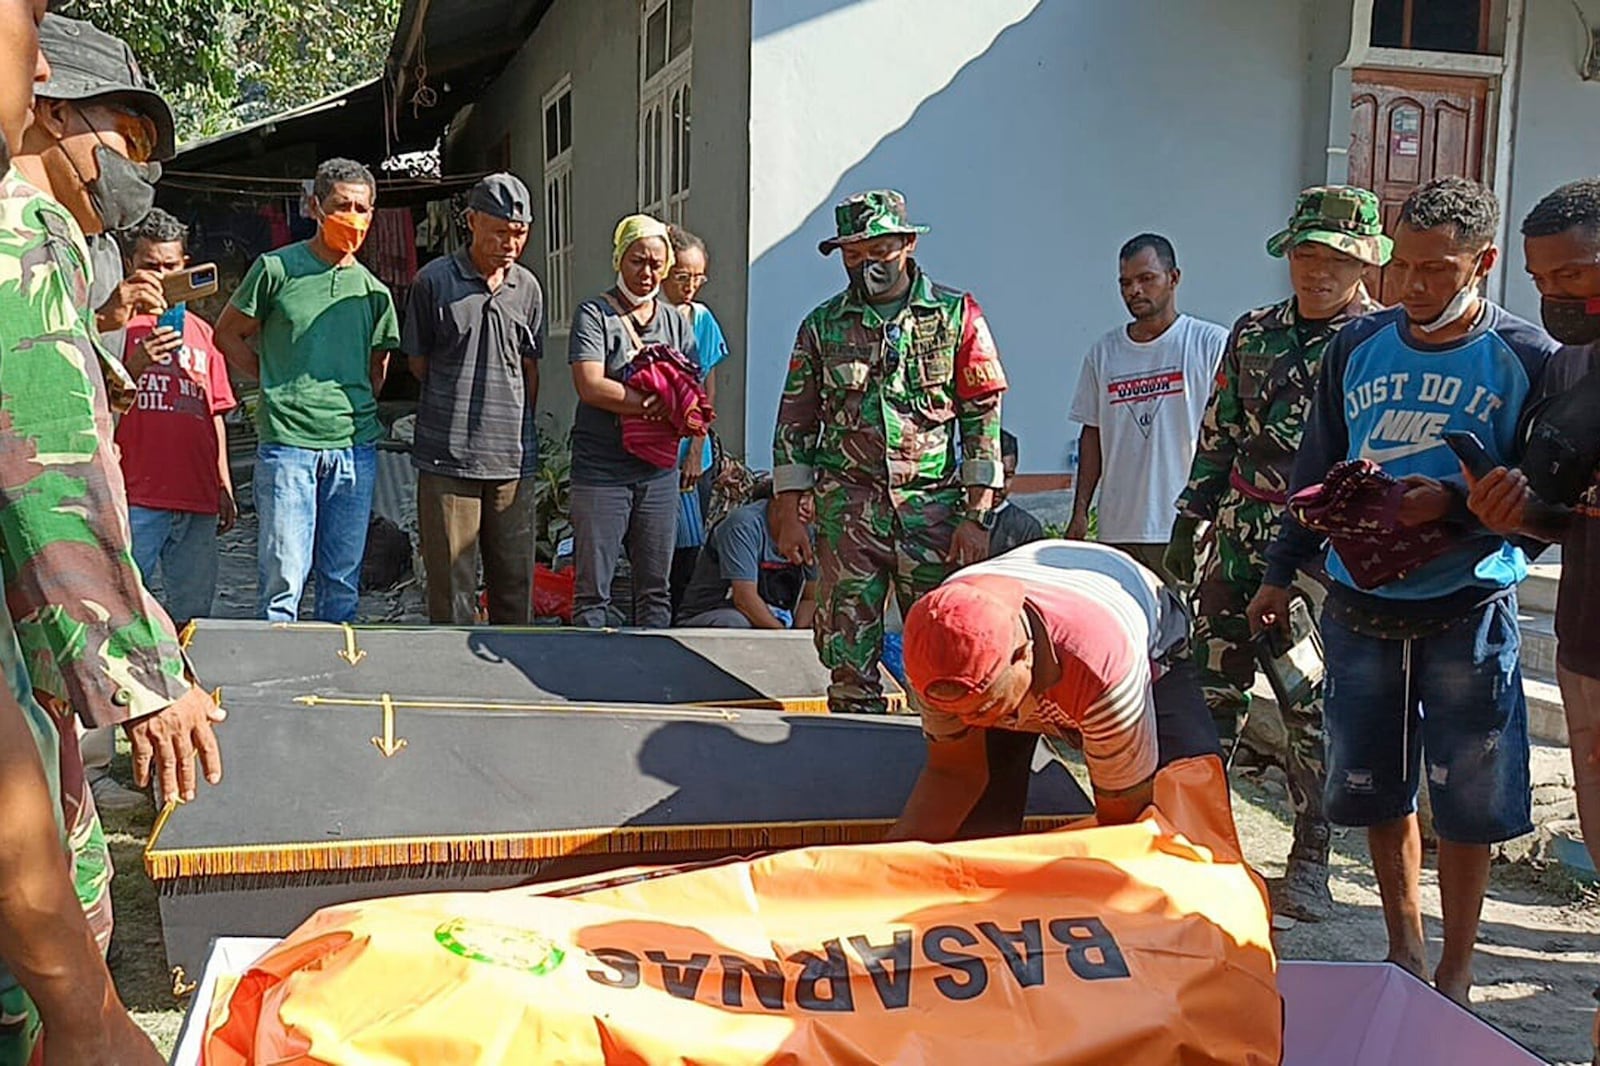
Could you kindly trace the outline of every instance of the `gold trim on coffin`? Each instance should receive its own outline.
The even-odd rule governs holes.
[[[175,805],[162,810],[144,853],[146,871],[154,882],[220,876],[287,874],[435,864],[508,862],[557,859],[585,855],[718,850],[759,850],[818,845],[877,843],[895,820],[891,818],[844,821],[807,821],[667,827],[613,827],[469,836],[399,837],[328,843],[229,846],[160,850],[157,843]],[[1078,820],[1058,815],[1025,819],[1024,831],[1059,829]]]

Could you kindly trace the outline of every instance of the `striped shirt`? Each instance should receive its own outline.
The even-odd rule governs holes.
[[[986,584],[1009,579],[1023,582],[1027,590],[1026,605],[1045,630],[1062,675],[1046,692],[1032,694],[996,727],[1042,734],[1049,742],[1079,734],[1092,781],[1101,791],[1118,791],[1139,784],[1154,774],[1159,759],[1151,686],[1156,661],[1185,637],[1187,624],[1153,574],[1119,551],[1083,542],[1038,541],[960,571],[948,580]],[[961,738],[970,728],[957,716],[922,707],[923,732],[934,742]]]

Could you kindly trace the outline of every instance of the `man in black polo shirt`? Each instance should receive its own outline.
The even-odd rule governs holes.
[[[490,624],[529,624],[535,537],[534,475],[539,463],[534,417],[544,322],[542,291],[533,274],[517,262],[527,243],[532,217],[530,193],[517,177],[505,173],[486,176],[467,196],[471,246],[430,263],[419,272],[408,301],[402,344],[411,371],[422,383],[412,460],[418,472],[418,519],[426,574],[429,617],[434,624],[469,624],[474,620],[478,555],[482,556]]]

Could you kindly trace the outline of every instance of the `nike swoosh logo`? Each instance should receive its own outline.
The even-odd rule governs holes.
[[[1375,448],[1369,443],[1364,443],[1358,458],[1370,460],[1380,465],[1396,460],[1428,452],[1444,445],[1444,440],[1434,440],[1384,448]]]

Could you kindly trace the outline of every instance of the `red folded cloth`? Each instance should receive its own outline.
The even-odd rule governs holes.
[[[1360,459],[1336,464],[1321,483],[1296,492],[1289,501],[1290,512],[1303,527],[1326,535],[1359,589],[1370,590],[1406,577],[1448,550],[1456,540],[1453,528],[1441,520],[1407,527],[1398,520],[1399,507],[1408,487],[1370,460]]]
[[[622,442],[625,451],[663,469],[674,467],[678,461],[679,443],[684,437],[703,435],[716,417],[701,382],[698,365],[674,348],[666,345],[651,345],[639,350],[624,371],[624,382],[640,392],[658,397],[662,405],[663,419],[648,419],[641,416],[623,416],[622,421]]]

